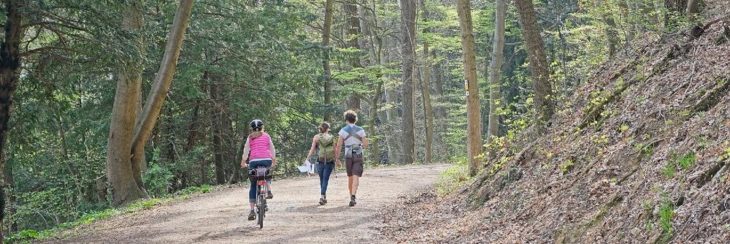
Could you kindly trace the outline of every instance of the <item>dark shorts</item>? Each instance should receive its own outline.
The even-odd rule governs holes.
[[[346,163],[346,172],[348,176],[352,176],[355,175],[361,177],[363,173],[363,157],[359,156],[361,157],[355,157],[347,158],[345,159]]]

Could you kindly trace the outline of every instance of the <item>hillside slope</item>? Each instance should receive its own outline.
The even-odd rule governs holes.
[[[522,243],[564,242],[573,243],[678,242],[723,243],[730,239],[730,42],[730,18],[724,17],[711,24],[696,39],[688,31],[660,38],[648,38],[632,52],[605,65],[574,94],[552,121],[552,127],[543,137],[529,138],[501,151],[496,159],[486,164],[486,170],[470,186],[455,194],[441,199],[428,192],[405,199],[406,209],[382,212],[384,222],[380,228],[388,236],[398,241]]]

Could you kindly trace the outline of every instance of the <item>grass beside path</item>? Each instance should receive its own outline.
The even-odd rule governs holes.
[[[121,215],[140,211],[153,208],[157,206],[175,201],[184,200],[189,198],[197,194],[210,192],[215,188],[209,185],[203,185],[201,186],[189,187],[173,194],[157,198],[143,199],[120,208],[109,208],[104,210],[91,212],[83,215],[78,219],[74,221],[61,224],[53,228],[40,231],[29,229],[23,230],[8,237],[4,240],[9,243],[27,243],[36,240],[42,240],[61,235],[63,231],[86,225],[91,224],[97,221],[106,219]]]

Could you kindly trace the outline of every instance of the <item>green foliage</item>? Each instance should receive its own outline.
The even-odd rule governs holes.
[[[696,160],[696,156],[694,152],[688,152],[678,159],[678,164],[682,170],[686,170],[693,166],[695,164]]]
[[[676,172],[676,164],[669,162],[662,170],[662,174],[668,178],[672,178],[675,176]]]
[[[574,167],[574,163],[572,160],[568,159],[559,165],[559,167],[561,171],[562,174],[564,175],[571,171]]]
[[[690,168],[695,165],[696,159],[696,154],[691,151],[682,155],[672,154],[672,155],[668,163],[662,171],[662,172],[666,177],[670,178],[674,177],[675,174],[678,169],[682,170],[686,170]]]
[[[658,223],[663,232],[662,239],[666,242],[672,237],[673,233],[672,220],[674,216],[674,207],[672,203],[668,199],[662,200],[659,210],[659,218]]]
[[[725,148],[721,155],[720,154],[719,160],[723,161],[726,160],[730,160],[730,147],[726,147],[728,148]],[[727,142],[726,144],[728,144]]]
[[[652,156],[654,152],[654,145],[652,144],[637,143],[633,145],[633,147],[635,152],[639,153],[640,157],[642,158],[646,158]]]
[[[153,159],[150,163],[147,170],[143,176],[143,181],[147,190],[148,194],[154,197],[162,196],[170,191],[170,182],[174,176],[172,172],[166,168],[161,166],[157,162],[159,159],[159,150],[154,150]]]
[[[463,186],[470,182],[471,178],[468,174],[468,163],[465,157],[455,158],[450,161],[455,162],[446,170],[440,175],[435,185],[438,196],[442,196],[447,195],[457,190]]]
[[[136,212],[143,210],[151,209],[157,206],[179,199],[184,199],[199,193],[208,193],[213,189],[208,185],[201,186],[187,188],[177,193],[173,196],[168,196],[161,198],[155,198],[140,200],[121,208],[110,208],[102,210],[89,212],[84,214],[74,221],[58,224],[52,228],[39,231],[34,229],[25,229],[10,236],[5,240],[11,243],[16,242],[21,242],[46,239],[57,235],[62,231],[84,225],[92,224],[97,221],[106,219],[124,214]]]

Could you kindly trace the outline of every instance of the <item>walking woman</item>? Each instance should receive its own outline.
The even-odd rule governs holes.
[[[319,204],[323,205],[327,203],[326,194],[329,179],[335,167],[335,149],[334,136],[330,132],[330,124],[324,121],[319,127],[319,133],[313,137],[311,147],[307,156],[307,159],[311,158],[316,148],[318,151],[318,157],[316,166],[320,181],[320,197]]]

